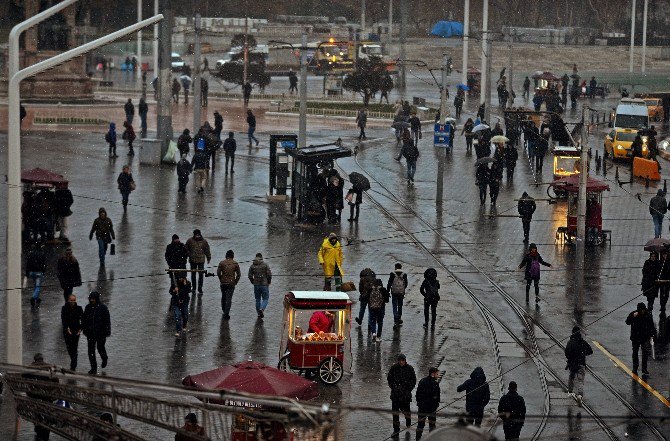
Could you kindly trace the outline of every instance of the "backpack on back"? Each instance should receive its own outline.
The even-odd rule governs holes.
[[[529,273],[531,278],[534,279],[539,279],[540,277],[540,264],[538,260],[533,259],[530,266]]]
[[[396,271],[395,276],[390,288],[392,296],[400,297],[404,296],[405,292],[405,286],[403,276],[405,275],[402,272],[398,273]]]
[[[384,302],[383,295],[379,286],[374,286],[371,291],[369,296],[368,305],[370,309],[375,309],[375,310],[383,308]]]

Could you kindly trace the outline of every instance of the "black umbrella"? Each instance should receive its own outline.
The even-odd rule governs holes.
[[[370,181],[365,176],[361,174],[356,172],[352,172],[349,176],[350,181],[353,186],[357,189],[364,191],[370,190]]]
[[[392,128],[397,129],[404,129],[412,127],[410,126],[412,125],[408,122],[404,121],[396,121],[392,123]]]
[[[484,158],[477,159],[475,163],[475,166],[480,166],[478,165],[486,164],[490,163],[495,162],[495,159],[491,157],[482,157]]]

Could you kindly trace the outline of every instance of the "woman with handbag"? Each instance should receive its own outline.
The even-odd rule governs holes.
[[[124,211],[126,211],[128,202],[129,195],[136,187],[136,185],[129,168],[126,164],[123,168],[117,179],[118,188],[122,196],[122,203]]]

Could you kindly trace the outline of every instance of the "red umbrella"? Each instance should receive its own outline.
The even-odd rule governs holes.
[[[541,73],[540,72],[539,70],[532,75],[532,78],[536,79],[540,79],[548,81],[557,81],[561,79],[549,71],[545,71]]]
[[[558,187],[567,191],[573,192],[577,192],[579,188],[579,184],[580,178],[579,174],[573,175],[555,180],[550,186]],[[587,184],[586,188],[588,192],[598,192],[609,191],[609,186],[605,183],[589,176],[587,179]]]
[[[68,181],[63,176],[45,169],[37,168],[29,170],[23,170],[21,173],[21,181],[25,183],[30,183],[34,185],[46,185],[58,187],[63,187],[67,188]]]
[[[303,378],[295,374],[279,370],[261,363],[248,361],[232,365],[225,365],[209,371],[185,377],[182,382],[183,385],[202,390],[224,390],[236,392],[283,397],[300,400],[307,400],[315,398],[319,395],[317,383]],[[223,402],[219,403],[211,402],[217,404],[224,404]]]

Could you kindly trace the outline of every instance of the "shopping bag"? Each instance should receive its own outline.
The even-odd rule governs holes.
[[[115,243],[111,243],[110,248],[110,255],[115,255]]]
[[[176,164],[178,161],[179,156],[179,152],[177,146],[175,142],[171,140],[169,143],[169,146],[166,154],[163,159],[163,162],[168,163]]]

